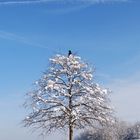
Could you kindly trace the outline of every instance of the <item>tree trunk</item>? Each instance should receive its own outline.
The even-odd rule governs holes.
[[[69,126],[69,140],[73,140],[73,128],[71,124]]]
[[[69,97],[69,110],[70,108],[69,113],[69,140],[73,140],[73,129],[72,116],[72,98],[71,93],[72,85],[70,85],[70,87],[69,91],[68,91],[70,96]],[[69,77],[68,79],[69,83],[71,83],[71,79]]]

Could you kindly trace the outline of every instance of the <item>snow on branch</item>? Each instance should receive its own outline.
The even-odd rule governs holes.
[[[62,55],[56,55],[52,58],[50,58],[50,66],[40,79],[36,83],[37,87],[32,91],[28,95],[29,99],[27,104],[31,109],[31,113],[24,119],[25,126],[37,126],[46,132],[50,131],[54,129],[72,128],[83,128],[87,126],[94,126],[95,121],[99,124],[103,125],[113,121],[112,113],[112,109],[110,106],[108,95],[108,90],[101,88],[98,84],[93,82],[93,71],[91,67],[86,63],[78,56],[72,54],[68,56]]]

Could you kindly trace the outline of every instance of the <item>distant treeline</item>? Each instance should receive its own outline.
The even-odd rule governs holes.
[[[111,126],[105,126],[99,129],[87,130],[82,133],[77,137],[76,136],[75,140],[136,140],[140,139],[140,122],[134,123],[136,124],[130,124],[123,121],[117,121]]]

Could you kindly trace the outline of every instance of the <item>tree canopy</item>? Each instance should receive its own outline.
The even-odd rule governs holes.
[[[43,133],[50,132],[57,129],[69,129],[69,140],[72,140],[73,130],[75,129],[79,129],[87,127],[96,127],[96,124],[104,125],[112,121],[112,109],[109,104],[108,90],[100,87],[99,84],[93,82],[94,78],[92,66],[90,68],[89,64],[82,61],[80,57],[72,54],[67,56],[63,55],[56,55],[52,58],[50,58],[50,64],[49,68],[45,71],[43,75],[36,83],[35,89],[27,94],[29,99],[26,105],[31,108],[31,113],[24,119],[25,126],[34,126],[41,129]]]

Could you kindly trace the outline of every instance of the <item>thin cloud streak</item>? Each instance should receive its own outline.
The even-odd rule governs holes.
[[[115,2],[126,2],[129,0],[29,0],[27,1],[24,0],[20,1],[2,1],[1,0],[0,5],[9,5],[24,4],[37,4],[41,3],[39,4],[44,3],[44,4],[51,3],[56,3],[71,4],[79,4],[77,3],[82,4],[80,3],[85,4],[98,4],[102,3]]]
[[[36,0],[32,1],[34,0],[30,0],[28,1],[4,1],[0,2],[0,5],[9,5],[22,4],[33,4],[44,3],[53,2],[57,0]]]
[[[35,47],[39,48],[48,49],[53,51],[57,51],[53,49],[37,43],[34,43],[28,39],[22,36],[20,36],[16,34],[10,32],[2,31],[0,29],[0,38],[3,39],[14,41],[22,43],[27,45],[31,47]]]

